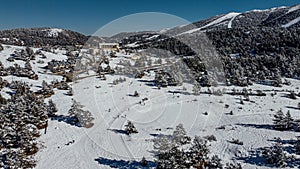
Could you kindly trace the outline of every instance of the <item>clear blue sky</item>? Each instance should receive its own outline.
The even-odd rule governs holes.
[[[69,0],[2,0],[0,7],[0,29],[6,29],[26,27],[56,27],[74,30],[86,34],[92,34],[107,23],[124,16],[131,14],[145,12],[162,12],[178,16],[192,22],[213,16],[218,14],[222,14],[230,12],[241,12],[256,9],[262,9],[280,6],[289,6],[299,4],[300,0],[82,0],[84,1]]]

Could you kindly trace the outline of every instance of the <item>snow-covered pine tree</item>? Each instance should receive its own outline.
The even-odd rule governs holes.
[[[300,156],[300,136],[297,136],[297,139],[294,145],[294,147],[296,154],[299,154]]]
[[[71,124],[78,125],[80,127],[84,127],[89,128],[93,126],[92,120],[93,122],[94,118],[92,116],[92,114],[88,111],[81,109],[85,106],[82,105],[78,102],[74,100],[73,99],[73,103],[71,107],[68,112],[70,117],[69,121]]]
[[[146,167],[147,167],[148,163],[148,162],[144,156],[141,161],[140,160],[141,166]]]
[[[25,69],[30,70],[32,70],[32,67],[29,61],[26,61],[25,66],[24,64]]]
[[[209,150],[207,146],[207,141],[196,135],[192,142],[191,146],[188,153],[189,158],[193,167],[196,168],[205,168],[207,164],[208,158],[209,160],[208,156]]]
[[[195,82],[193,86],[193,87],[192,91],[194,95],[200,95],[200,86],[198,82]]]
[[[73,96],[74,94],[73,89],[71,87],[69,88],[68,89],[67,95],[69,96]]]
[[[288,96],[290,99],[295,99],[293,100],[297,99],[296,95],[294,91],[291,91]]]
[[[125,126],[125,131],[128,135],[136,133],[138,133],[137,129],[135,127],[131,121],[128,121],[126,125]]]
[[[81,110],[77,116],[79,120],[79,124],[84,127],[89,128],[90,128],[95,124],[91,122],[95,119],[92,116],[91,112],[86,110],[83,110],[82,112]]]
[[[291,115],[289,110],[288,110],[285,116],[283,121],[285,126],[284,128],[287,130],[293,129],[294,127],[294,120]]]
[[[139,94],[136,90],[132,96],[135,97],[139,97]]]
[[[154,144],[153,145],[154,150],[155,150],[157,155],[164,153],[169,151],[173,145],[173,142],[168,137],[163,135],[164,136],[159,136],[154,138],[153,141]]]
[[[273,121],[274,125],[274,129],[279,130],[284,130],[285,127],[284,120],[285,117],[282,111],[283,110],[280,110],[275,113]]]
[[[52,99],[51,98],[48,102],[47,108],[48,116],[51,117],[55,116],[55,114],[58,110],[55,103],[54,103]]]
[[[225,168],[226,169],[242,169],[241,164],[239,163],[226,163]]]
[[[178,124],[173,132],[173,135],[172,136],[175,144],[180,145],[188,144],[191,140],[191,139],[188,135],[187,137],[187,133],[184,127],[183,128],[183,124]]]
[[[42,90],[47,90],[49,88],[48,84],[44,79],[42,82]]]
[[[213,169],[222,169],[223,167],[223,163],[222,165],[221,160],[217,155],[213,155],[208,161],[206,165],[206,168]]]
[[[27,57],[29,57],[31,60],[33,56],[34,58],[34,53],[32,49],[31,48],[27,46],[25,50],[26,51]]]

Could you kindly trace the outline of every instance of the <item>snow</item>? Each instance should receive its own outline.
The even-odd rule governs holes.
[[[236,16],[240,15],[238,14],[234,16],[233,16],[229,22],[228,24],[228,28],[232,28],[232,23],[236,17]]]
[[[241,13],[232,12],[230,13],[229,13],[211,22],[203,27],[202,28],[202,29],[208,27],[219,23],[224,21],[225,20],[236,17],[236,16],[240,14]]]
[[[232,22],[236,16],[237,16],[241,13],[239,13],[233,12],[229,13],[223,16],[218,18],[204,26],[199,28],[192,29],[188,31],[184,32],[178,35],[189,34],[190,34],[198,31],[211,26],[218,24],[226,20],[231,19],[228,24],[228,28],[231,28]]]
[[[63,29],[53,28],[49,28],[51,29],[46,29],[42,31],[47,31],[48,32],[48,36],[51,37],[56,37],[59,35],[57,34],[63,31]]]
[[[145,39],[148,40],[154,39],[160,36],[161,35],[154,35]]]
[[[282,25],[282,27],[287,28],[299,22],[300,21],[300,17],[298,17],[292,20],[286,24]]]
[[[199,135],[203,136],[213,134],[217,137],[217,142],[211,144],[212,152],[219,155],[228,162],[234,155],[237,148],[243,155],[247,155],[248,151],[257,148],[264,146],[269,144],[268,140],[280,135],[283,138],[289,139],[294,137],[294,132],[288,132],[284,133],[277,131],[271,131],[267,129],[257,129],[253,127],[246,127],[238,124],[252,124],[263,125],[272,123],[272,114],[269,106],[260,107],[260,105],[269,105],[276,110],[282,108],[282,105],[295,105],[296,101],[285,99],[280,95],[273,98],[270,96],[266,99],[259,97],[250,98],[256,101],[256,103],[247,103],[243,106],[243,110],[239,110],[236,97],[227,95],[223,96],[213,96],[203,95],[199,97],[191,95],[169,94],[166,92],[177,87],[158,90],[144,84],[134,79],[129,79],[124,83],[112,86],[108,83],[119,76],[108,77],[108,82],[98,80],[93,77],[84,79],[73,86],[75,93],[75,98],[90,110],[95,118],[95,124],[93,128],[89,129],[77,128],[64,123],[60,123],[56,121],[50,121],[48,133],[42,136],[41,140],[45,142],[46,148],[41,151],[37,158],[39,161],[37,168],[73,168],[109,168],[108,166],[99,164],[94,159],[101,157],[101,158],[122,160],[134,160],[138,161],[144,156],[150,160],[154,158],[151,156],[152,144],[149,140],[153,138],[150,134],[156,133],[169,134],[173,131],[166,128],[173,127],[182,122],[190,136]],[[128,120],[132,121],[140,133],[129,136],[111,131],[117,129],[122,129]],[[70,98],[63,99],[63,94],[59,92],[51,99],[55,100],[61,113],[65,114],[70,104]],[[233,138],[244,141],[244,146],[240,147],[227,143]],[[128,96],[128,93],[133,93],[136,89],[140,94],[142,98],[133,98]],[[144,106],[136,103],[144,97],[148,97],[149,99]],[[270,89],[270,87],[256,85],[250,88],[257,89]],[[215,128],[225,124],[225,130],[215,130]],[[224,113],[231,111],[235,112],[233,116],[224,115]],[[72,140],[76,140],[74,144],[66,146],[65,144]],[[224,110],[224,103],[231,105],[228,110]],[[244,168],[253,168],[254,165],[244,164]],[[209,116],[204,116],[202,112],[209,112]],[[293,116],[297,115],[297,110],[292,111]],[[155,128],[161,128],[162,132],[157,132]],[[189,89],[193,86],[186,84],[184,85]],[[95,89],[96,84],[102,87],[99,89]],[[219,99],[225,102],[219,104]],[[298,81],[295,85],[299,85]]]
[[[125,45],[128,47],[138,47],[140,45],[136,43],[138,42],[135,42],[133,43]]]
[[[103,81],[94,76],[88,77],[71,84],[74,91],[74,99],[84,105],[86,110],[90,111],[95,119],[93,128],[79,128],[57,120],[50,120],[46,135],[43,131],[39,140],[45,144],[36,155],[37,169],[47,168],[51,169],[70,168],[113,168],[109,165],[95,161],[100,158],[106,159],[110,163],[114,162],[119,167],[125,164],[117,160],[123,160],[127,161],[131,160],[140,161],[143,156],[148,160],[154,161],[152,152],[154,134],[170,134],[174,131],[168,128],[174,128],[181,122],[186,129],[189,136],[205,136],[213,134],[217,138],[217,142],[210,142],[210,148],[212,153],[219,155],[225,163],[231,161],[237,153],[242,156],[248,156],[251,150],[270,145],[270,140],[279,136],[283,139],[291,139],[295,138],[295,133],[291,131],[282,132],[263,127],[272,123],[272,116],[274,112],[269,109],[277,110],[282,109],[284,113],[289,109],[293,117],[300,118],[299,110],[287,108],[298,104],[299,100],[292,100],[285,97],[286,90],[294,90],[298,93],[300,84],[298,80],[289,79],[293,85],[277,88],[255,84],[247,89],[258,90],[269,90],[266,97],[250,96],[251,102],[247,102],[243,105],[239,105],[239,96],[226,95],[218,96],[203,94],[195,96],[188,93],[184,94],[177,93],[172,95],[168,90],[184,92],[182,86],[163,88],[159,90],[155,87],[144,82],[153,79],[155,75],[152,71],[150,74],[140,79],[116,75],[107,76],[107,80]],[[57,54],[42,51],[47,57],[44,64],[33,63],[37,61],[30,61],[34,69],[39,75],[38,81],[8,76],[3,78],[10,81],[18,79],[33,84],[32,89],[36,91],[43,80],[49,81],[62,78],[59,76],[43,73],[42,66],[52,59],[66,59],[65,51],[56,50]],[[64,95],[65,91],[55,90],[55,94],[51,98],[57,106],[59,115],[66,115],[72,103],[72,97]],[[21,47],[4,45],[4,50],[0,52],[0,60],[6,66],[14,64],[5,60],[15,50],[25,49]],[[139,133],[128,136],[120,132],[128,120],[132,121]],[[256,168],[269,168],[252,164],[239,160],[243,167],[247,169]],[[212,87],[215,90],[225,88],[229,91],[233,89],[243,90],[243,87],[227,86]],[[229,143],[232,138],[245,142],[242,146]],[[112,81],[121,77],[127,81],[113,86]],[[110,59],[113,66],[126,57]],[[184,82],[187,92],[192,92],[193,85]],[[283,91],[274,96],[270,96],[274,89]],[[131,97],[134,91],[138,91],[141,97]],[[142,104],[138,103],[145,97],[149,99]],[[221,126],[225,126],[225,130],[215,130]],[[234,115],[225,115],[232,110]],[[201,88],[202,93],[208,88]],[[226,103],[231,107],[224,108]],[[238,15],[232,13],[231,18]],[[20,66],[22,61],[16,61]],[[0,92],[5,93],[6,88]],[[119,52],[117,56],[123,56]],[[206,111],[209,115],[203,115]],[[158,127],[162,131],[157,131]],[[75,143],[67,144],[73,141]],[[102,86],[97,88],[94,86]]]
[[[269,9],[262,9],[264,10],[259,9],[255,9],[248,11],[246,11],[246,13],[253,12],[266,12],[271,11],[272,12],[278,9],[282,9],[287,8],[286,6],[282,6],[280,7],[276,7]]]
[[[2,38],[2,40],[7,41],[11,40],[9,39],[11,38]]]
[[[162,34],[171,29],[169,28],[165,28],[161,30],[157,33],[161,33]]]
[[[292,12],[300,9],[300,5],[296,5],[296,6],[291,7],[288,11],[287,13],[291,13]]]

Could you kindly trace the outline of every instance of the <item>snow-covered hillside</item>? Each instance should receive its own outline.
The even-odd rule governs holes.
[[[224,164],[233,161],[241,163],[243,168],[271,168],[271,166],[265,165],[260,158],[250,153],[263,147],[267,147],[274,143],[274,138],[279,137],[283,140],[295,140],[298,133],[291,131],[277,131],[272,128],[272,121],[274,113],[281,109],[284,113],[289,110],[294,119],[300,119],[298,106],[299,98],[295,100],[286,97],[291,90],[299,93],[300,81],[289,79],[291,85],[278,88],[264,85],[255,84],[245,88],[253,92],[260,90],[267,96],[249,96],[249,101],[245,100],[241,105],[241,96],[228,94],[220,96],[209,94],[209,90],[215,91],[219,90],[228,93],[232,91],[243,91],[243,87],[223,86],[207,88],[201,88],[200,95],[193,95],[193,84],[185,83],[181,86],[176,86],[159,89],[150,82],[156,77],[154,72],[150,71],[147,75],[139,80],[131,76],[115,75],[107,75],[105,80],[100,80],[93,72],[80,74],[81,78],[75,82],[70,83],[74,92],[74,96],[66,96],[66,91],[54,89],[55,94],[45,100],[52,99],[58,109],[57,115],[67,116],[73,99],[84,105],[84,109],[90,110],[94,119],[92,128],[84,128],[71,125],[58,118],[49,120],[46,135],[42,130],[40,140],[43,144],[35,157],[37,164],[36,168],[47,168],[51,169],[66,168],[142,168],[139,162],[144,156],[149,162],[149,167],[155,167],[152,139],[162,134],[172,134],[173,130],[181,122],[190,136],[203,136],[214,135],[217,140],[209,143],[211,153],[219,156]],[[7,81],[18,80],[28,82],[34,91],[38,90],[43,80],[49,83],[56,79],[61,80],[62,76],[54,75],[42,68],[52,59],[63,60],[67,58],[65,50],[55,50],[56,54],[42,51],[46,58],[39,58],[29,61],[39,77],[38,81],[12,76],[3,76]],[[17,63],[23,66],[23,61],[10,62],[6,60],[15,50],[25,49],[22,47],[4,45],[4,50],[0,52],[0,60],[6,67]],[[129,58],[134,55],[126,55],[118,52],[116,58],[109,58],[111,65],[118,65],[121,59],[135,62]],[[124,128],[127,121],[132,121],[138,131],[137,134],[128,135],[124,133]],[[126,77],[126,81],[118,84],[113,84],[113,80]],[[234,144],[229,141],[236,139],[244,143],[242,145]],[[139,97],[131,96],[135,91],[139,92]],[[288,149],[291,145],[288,141],[284,146]],[[37,60],[43,60],[44,64],[37,63]],[[3,88],[2,95],[7,94]]]

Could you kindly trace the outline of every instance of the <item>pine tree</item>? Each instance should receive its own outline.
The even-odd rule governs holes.
[[[67,95],[72,96],[74,95],[73,89],[70,87],[68,90]]]
[[[85,107],[77,102],[78,101],[73,100],[73,103],[68,113],[69,113],[70,119],[69,118],[71,124],[78,125],[80,127],[84,127],[89,128],[93,126],[93,124],[92,122],[94,119],[89,111],[86,111],[81,108]]]
[[[188,136],[187,135],[187,134],[183,126],[183,124],[178,124],[173,132],[173,135],[172,136],[175,144],[180,145],[188,144],[190,142],[191,138]]]
[[[145,157],[143,157],[140,163],[141,163],[141,166],[146,167],[148,164],[148,162]]]
[[[26,47],[25,51],[26,49],[27,58],[28,56],[31,60],[34,55],[34,52],[33,51],[30,47]]]
[[[296,95],[294,91],[291,91],[289,95],[290,100],[291,99],[295,99],[293,100],[297,99]]]
[[[210,169],[221,169],[223,168],[223,164],[222,166],[221,160],[217,155],[213,155],[209,160],[207,163],[206,167]]]
[[[198,82],[195,82],[193,86],[193,89],[192,90],[194,95],[200,95],[200,86]]]
[[[242,98],[241,96],[240,98],[240,104],[242,104],[243,106],[244,102]]]
[[[125,130],[128,135],[136,133],[138,133],[137,129],[135,127],[131,121],[128,121],[126,125],[125,126]]]
[[[49,87],[46,81],[44,80],[43,79],[42,86],[42,90],[47,90]]]
[[[273,122],[274,124],[274,128],[277,130],[284,130],[285,126],[284,122],[284,118],[285,118],[283,113],[282,110],[279,110],[274,116]]]
[[[191,162],[193,166],[193,167],[198,168],[205,168],[205,167],[207,163],[208,156],[209,150],[207,146],[207,141],[199,137],[200,136],[195,136],[195,138],[194,138],[191,146],[188,153],[189,153],[189,157]]]
[[[293,129],[294,127],[294,120],[291,116],[289,109],[285,116],[283,122],[285,125],[284,129],[285,128],[287,130]]]
[[[173,144],[170,139],[166,136],[157,136],[159,137],[155,137],[153,140],[153,147],[156,152],[157,155],[167,152],[170,150]]]
[[[48,116],[51,116],[49,117],[54,116],[56,115],[54,114],[58,111],[56,105],[52,100],[51,98],[48,102],[47,110],[48,112]]]
[[[295,145],[294,143],[294,147],[296,154],[300,155],[300,136],[297,136],[297,139]]]
[[[133,95],[133,97],[139,97],[139,94],[136,90]]]

